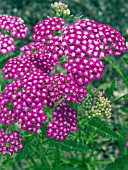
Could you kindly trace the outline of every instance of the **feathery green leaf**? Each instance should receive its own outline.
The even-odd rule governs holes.
[[[127,109],[124,107],[120,107],[120,110],[125,113],[128,114],[128,109]]]
[[[116,86],[116,83],[115,78],[112,82],[107,94],[108,98],[109,100],[113,94],[113,92]]]
[[[116,71],[122,78],[123,79],[125,84],[126,84],[127,87],[128,85],[128,79],[127,72],[121,67],[122,66],[118,64],[120,63],[116,63],[118,62],[114,59],[107,56],[106,59],[112,66]]]
[[[57,141],[53,139],[49,139],[49,143],[53,145],[53,146],[60,147],[60,148],[65,150],[70,151],[74,150],[75,151],[79,151],[85,153],[91,150],[90,149],[88,146],[86,146],[81,144],[75,140],[69,140],[65,139],[64,141]]]
[[[36,137],[35,133],[34,135],[33,135],[27,140],[26,141],[24,145],[22,150],[19,151],[16,157],[16,160],[19,162],[24,158],[29,148],[33,141]]]

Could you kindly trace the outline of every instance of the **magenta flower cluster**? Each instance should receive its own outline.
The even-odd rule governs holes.
[[[11,36],[14,36],[18,38],[26,38],[26,36],[28,32],[28,27],[26,26],[21,18],[14,16],[4,15],[0,15],[0,30],[8,31]],[[16,49],[16,44],[15,46],[14,42],[13,38],[12,38],[8,35],[0,33],[0,54],[6,55],[9,52],[15,51]]]
[[[77,129],[77,114],[75,110],[70,106],[69,106],[64,102],[63,102],[55,108],[56,109],[52,111],[52,117],[51,119],[52,121],[48,123],[47,127],[48,127],[46,135],[49,138],[55,138],[57,140],[64,140],[68,135],[69,130],[76,131]]]
[[[0,54],[1,54],[5,55],[6,53],[11,52],[16,50],[16,45],[14,43],[14,39],[12,38],[8,35],[0,33]]]
[[[42,127],[42,122],[45,122],[47,119],[46,115],[44,114],[44,110],[42,109],[43,103],[44,101],[40,99],[41,96],[44,90],[44,95],[46,89],[44,89],[39,91],[36,90],[39,88],[41,88],[41,77],[40,79],[40,83],[38,80],[39,73],[37,77],[36,74],[33,74],[33,76],[29,77],[29,75],[21,81],[20,80],[16,80],[16,81],[8,85],[4,88],[4,92],[0,97],[0,109],[1,107],[0,114],[0,121],[1,123],[5,123],[7,127],[10,123],[18,122],[18,123],[21,127],[22,130],[26,130],[30,132],[36,133],[38,129]],[[31,82],[32,78],[34,80]],[[27,82],[29,84],[24,84]]]
[[[23,148],[21,147],[23,147],[21,143],[22,141],[22,139],[20,135],[19,136],[19,132],[15,131],[4,132],[4,129],[2,128],[0,128],[0,153],[1,151],[4,156],[8,153],[10,155],[11,155],[15,152],[17,152]]]
[[[110,55],[112,54],[116,56],[119,56],[121,53],[126,51],[126,47],[125,40],[120,34],[120,33],[113,28],[108,25],[103,24],[90,20],[87,19],[85,20],[76,21],[73,25],[65,27],[62,31],[63,36],[62,37],[62,45],[68,50],[65,50],[65,55],[72,56],[72,57],[79,56],[83,56],[87,55],[91,57],[99,58],[104,59],[106,55]]]
[[[0,15],[0,29],[6,30],[10,31],[11,36],[16,36],[18,38],[26,38],[27,32],[28,34],[28,27],[26,26],[21,18],[14,16],[4,15]]]
[[[67,70],[67,74],[73,77],[75,81],[78,85],[82,85],[87,84],[91,81],[96,79],[97,78],[101,78],[102,74],[104,70],[104,64],[96,58],[92,58],[88,60],[89,59],[85,59],[85,57],[77,57],[75,58],[69,58],[68,61],[63,64],[63,67]]]
[[[37,41],[41,41],[45,42],[47,40],[45,39],[50,39],[55,36],[55,33],[60,30],[61,30],[63,25],[66,24],[66,21],[65,21],[58,17],[53,17],[51,18],[46,18],[43,20],[37,23],[34,27],[34,34],[32,35],[32,39]]]
[[[73,102],[78,101],[82,101],[82,98],[86,95],[87,91],[87,89],[86,89],[75,84],[75,83],[69,76],[65,76],[61,73],[56,74],[50,77],[45,75],[45,74],[34,71],[33,73],[26,74],[26,76],[20,80],[16,80],[12,83],[4,87],[4,93],[0,93],[0,121],[1,123],[5,123],[7,126],[11,123],[18,122],[18,124],[20,124],[22,130],[26,130],[30,132],[37,132],[38,129],[42,127],[42,122],[46,122],[47,118],[42,107],[45,106],[51,108],[53,107],[55,102],[59,102],[62,98],[65,100]],[[45,84],[44,86],[42,85]]]
[[[41,21],[34,26],[34,34],[32,35],[32,39],[37,41],[21,47],[21,51],[25,54],[9,59],[2,70],[5,79],[10,78],[14,79],[14,82],[6,86],[0,96],[0,122],[4,123],[8,126],[11,122],[18,122],[23,130],[35,133],[41,127],[43,122],[46,122],[47,117],[44,111],[43,107],[53,108],[55,103],[60,103],[53,111],[51,121],[47,124],[48,128],[46,133],[48,138],[54,138],[57,140],[64,140],[70,130],[74,131],[77,130],[77,115],[75,110],[67,105],[65,101],[74,102],[81,102],[83,98],[87,93],[87,89],[82,85],[88,84],[89,82],[101,77],[104,71],[104,63],[99,59],[104,59],[107,54],[119,55],[126,50],[125,40],[116,30],[107,25],[102,24],[89,20],[85,20],[77,21],[70,26],[65,26],[65,21],[58,17],[51,18],[47,18]],[[59,65],[63,67],[66,71],[66,75],[62,73],[56,73],[51,76],[51,72]],[[69,57],[61,65],[60,58],[62,57]],[[63,100],[63,103],[59,102]]]

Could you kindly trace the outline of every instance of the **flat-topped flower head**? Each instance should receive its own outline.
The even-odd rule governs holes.
[[[49,138],[55,138],[57,140],[63,140],[67,137],[70,130],[75,131],[77,130],[77,114],[75,110],[70,106],[69,106],[64,102],[63,102],[55,108],[56,109],[52,111],[52,116],[51,120],[53,120],[47,124],[48,130],[47,128],[46,136]]]
[[[47,97],[47,88],[41,85],[44,84],[44,80],[46,79],[45,75],[42,74],[38,72],[33,72],[33,75],[32,73],[28,74],[25,76],[20,80],[16,80],[12,83],[8,84],[4,89],[4,93],[2,93],[0,99],[0,121],[1,123],[5,123],[7,127],[10,123],[18,122],[23,130],[27,130],[27,131],[36,133],[38,129],[42,127],[42,123],[46,121],[48,119],[47,118],[42,107],[48,103],[49,105],[50,103],[51,102],[46,102],[45,98]]]
[[[11,36],[16,36],[18,38],[26,38],[26,36],[28,32],[29,31],[27,26],[26,26],[21,18],[15,16],[5,15],[0,15],[0,29],[5,30],[11,31],[10,32]]]
[[[0,93],[0,123],[4,123],[7,127],[12,123],[18,123],[22,130],[35,133],[42,127],[42,123],[47,121],[47,117],[44,111],[45,107],[51,108],[56,107],[52,112],[52,116],[51,120],[47,125],[48,129],[46,135],[49,138],[54,138],[57,140],[63,140],[67,137],[70,130],[75,131],[77,130],[77,112],[70,106],[68,106],[66,102],[82,102],[82,106],[85,110],[85,114],[90,118],[98,115],[104,119],[111,117],[111,108],[109,100],[105,98],[102,92],[95,90],[93,96],[88,94],[87,98],[84,98],[88,91],[84,86],[97,78],[101,78],[104,71],[104,65],[100,59],[105,59],[106,55],[120,55],[121,53],[126,51],[125,39],[120,34],[120,33],[108,25],[101,24],[91,20],[81,20],[77,21],[70,26],[66,26],[66,21],[60,18],[61,14],[57,17],[47,18],[37,23],[34,27],[34,32],[31,39],[36,41],[22,47],[20,49],[24,54],[8,60],[7,64],[5,64],[2,70],[5,79],[12,78],[13,82],[5,86],[2,93]],[[0,15],[0,29],[8,31],[12,36],[16,36],[18,38],[25,38],[28,31],[28,29],[21,19],[14,16]],[[7,35],[0,33],[0,53],[5,55],[7,53],[15,50],[14,40]],[[60,2],[61,3],[55,3],[51,6],[64,16],[70,17],[70,11],[68,10],[66,5]],[[11,150],[7,147],[0,143],[0,150],[5,156],[8,151],[11,156],[11,153],[19,151],[15,147],[11,145]],[[10,142],[10,138],[6,133],[4,139],[0,135],[0,142],[6,140]],[[56,68],[61,67],[60,74],[56,72]],[[4,135],[4,131],[1,129],[0,134]],[[65,73],[61,73],[62,69]],[[59,105],[55,107],[56,103]]]
[[[113,28],[108,25],[103,24],[90,20],[81,20],[77,21],[70,26],[67,26],[63,28],[62,33],[62,46],[63,46],[65,50],[64,55],[67,55],[72,57],[88,55],[88,56],[98,58],[104,59],[106,56],[107,55],[112,55],[110,54],[117,56],[126,51],[126,47],[125,40],[120,34],[120,33]]]
[[[16,50],[16,45],[14,43],[14,39],[9,36],[5,34],[0,33],[0,54],[6,55],[8,53]]]
[[[63,64],[64,69],[68,70],[67,71],[67,74],[73,77],[73,78],[76,82],[77,84],[81,86],[82,85],[87,84],[91,81],[96,79],[97,78],[101,78],[102,75],[104,71],[104,64],[96,58],[93,58],[87,59],[86,56],[82,57],[70,58]]]
[[[23,148],[22,143],[22,139],[18,131],[13,131],[13,133],[10,129],[8,132],[4,132],[4,129],[2,128],[0,128],[0,153],[1,151],[4,156],[7,154],[11,155],[16,152],[17,152]]]
[[[31,74],[31,73],[36,75],[40,74],[45,75],[51,71],[50,68],[53,69],[52,64],[48,66],[43,64],[44,62],[44,61],[39,54],[35,55],[20,55],[14,58],[9,59],[7,63],[2,70],[3,74],[4,72],[4,77],[5,79],[9,78],[16,79],[22,78],[27,75]],[[46,58],[47,60],[47,57]]]
[[[126,51],[126,46],[124,37],[121,36],[119,32],[115,29],[111,27],[111,26],[96,22],[92,20],[86,19],[88,20],[81,20],[74,23],[73,25],[79,29],[86,33],[87,31],[89,34],[89,39],[92,40],[91,45],[92,43],[95,47],[96,49],[97,45],[99,46],[99,50],[97,50],[106,54],[104,55],[112,55],[110,54],[117,56],[121,55],[121,53]],[[102,56],[102,54],[100,54],[99,57],[105,59]]]
[[[65,21],[58,17],[54,17],[50,18],[46,18],[43,20],[38,22],[34,27],[34,34],[32,36],[32,40],[41,41],[45,42],[46,41],[50,39],[58,34],[58,31],[62,30],[63,27],[62,27],[65,23],[66,25],[66,21]]]
[[[72,77],[73,76],[66,76],[62,73],[57,73],[52,76],[51,76],[46,79],[45,80],[46,87],[48,87],[49,88],[48,95],[50,101],[53,102],[60,102],[58,101],[62,99],[62,98],[68,101],[73,102],[81,102],[83,97],[88,93],[87,89],[78,85],[77,84]]]

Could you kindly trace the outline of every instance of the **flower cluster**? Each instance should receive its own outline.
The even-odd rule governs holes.
[[[51,5],[52,8],[58,10],[56,11],[61,10],[63,10],[67,8],[69,6],[61,2],[57,3],[59,2],[55,2],[52,4]]]
[[[11,75],[7,76],[5,74],[5,78],[13,78],[16,80],[12,83],[11,83],[4,88],[4,93],[1,93],[0,107],[1,123],[5,123],[7,126],[11,123],[13,122],[17,122],[21,125],[21,129],[33,132],[37,132],[37,131],[42,125],[41,123],[46,121],[47,119],[42,108],[42,106],[46,106],[50,108],[52,108],[53,107],[55,102],[59,102],[62,98],[67,101],[76,102],[76,101],[81,102],[83,97],[87,94],[87,89],[77,85],[74,80],[70,76],[66,76],[61,73],[56,74],[52,76],[47,76],[47,74],[42,71],[37,69],[37,70],[32,67],[24,69],[27,72],[20,72],[20,65],[24,66],[23,64],[19,62],[19,66],[17,71],[15,64],[9,64],[15,68],[10,67],[4,68],[4,71],[8,72],[10,70],[12,71]],[[9,60],[12,61],[16,59],[14,58]],[[17,80],[20,76],[21,80]],[[28,69],[33,69],[34,70],[30,70]],[[19,58],[21,57],[23,59],[20,55]]]
[[[7,30],[9,30],[11,35],[14,36],[16,36],[18,38],[26,38],[26,36],[28,32],[28,27],[26,26],[21,18],[14,16],[4,15],[0,15],[0,29]]]
[[[0,54],[6,55],[9,51],[10,52],[15,51],[16,47],[16,45],[14,43],[14,39],[9,36],[5,34],[0,33]]]
[[[28,74],[21,80],[16,80],[12,83],[6,86],[5,85],[4,91],[5,92],[0,95],[0,109],[1,107],[0,114],[0,123],[4,123],[8,126],[9,124],[13,122],[17,122],[21,125],[21,129],[26,130],[30,132],[37,132],[38,129],[42,127],[42,122],[46,122],[47,118],[41,106],[46,105],[46,102],[44,98],[46,97],[46,88],[43,88],[42,83],[44,82],[45,76],[38,72],[34,72],[32,76],[32,74]],[[40,79],[37,78],[41,77],[40,78]]]
[[[44,50],[45,44],[44,42],[32,42],[28,45],[23,46],[19,49],[22,51],[26,54],[31,55],[29,54],[37,53],[42,54],[42,51],[44,54]]]
[[[75,81],[73,80],[71,76],[66,76],[62,74],[64,73],[60,73],[53,75],[46,79],[45,80],[47,88],[49,88],[49,93],[46,95],[48,96],[50,101],[53,102],[58,102],[63,98],[68,101],[73,102],[77,102],[75,101],[81,102],[83,97],[87,94],[87,89],[83,87],[77,85]]]
[[[22,143],[22,138],[20,136],[18,131],[14,131],[4,132],[4,129],[2,128],[0,128],[0,153],[1,151],[3,155],[6,155],[8,152],[10,156],[11,155],[15,152],[17,152],[22,149],[23,145],[22,147],[21,141]]]
[[[77,130],[77,114],[75,110],[70,106],[69,106],[64,102],[63,102],[55,108],[56,109],[52,111],[52,116],[51,120],[53,120],[47,124],[48,130],[47,128],[46,136],[49,138],[55,138],[57,140],[64,140],[68,135],[68,133],[70,130],[75,131]]]
[[[7,63],[2,70],[2,73],[3,71],[5,75],[4,76],[5,79],[10,78],[12,78],[16,80],[17,79],[22,78],[27,75],[31,75],[32,73],[32,76],[36,74],[37,74],[38,77],[38,74],[42,74],[45,75],[43,74],[51,71],[49,70],[47,66],[46,68],[43,64],[43,60],[39,57],[39,53],[38,55],[20,55],[14,58],[9,59]]]
[[[110,101],[106,98],[104,96],[104,91],[99,91],[101,90],[94,89],[93,94],[91,95],[87,95],[86,98],[84,98],[81,104],[84,109],[86,110],[85,113],[89,118],[97,116],[99,116],[104,119],[112,117],[111,116],[111,108]]]
[[[72,56],[70,57],[82,56],[86,56],[87,55],[91,57],[100,58],[104,59],[106,55],[112,55],[110,54],[117,55],[117,56],[126,51],[126,47],[125,40],[120,34],[120,33],[108,25],[106,25],[87,19],[85,20],[76,21],[73,25],[64,27],[64,28],[62,31],[62,46],[65,47],[65,55]]]
[[[96,79],[97,78],[101,78],[102,75],[104,70],[104,64],[96,58],[93,58],[89,59],[89,60],[84,57],[76,57],[75,59],[73,58],[69,58],[68,61],[63,64],[63,67],[67,70],[67,74],[73,77],[75,81],[78,85],[82,85],[87,84],[91,81]]]
[[[11,33],[9,34],[12,36],[16,36],[18,38],[26,38],[26,36],[28,32],[28,28],[24,23],[22,19],[15,16],[4,15],[0,15],[0,30],[4,30],[5,31],[3,35],[0,31],[0,54],[6,55],[9,52],[15,51],[16,49],[16,45],[14,43],[14,39],[12,38],[8,35],[5,34]]]
[[[37,41],[41,41],[45,42],[51,38],[54,37],[56,32],[62,29],[62,26],[67,22],[58,17],[53,17],[51,18],[47,18],[37,23],[34,27],[34,34],[32,35],[32,39]]]

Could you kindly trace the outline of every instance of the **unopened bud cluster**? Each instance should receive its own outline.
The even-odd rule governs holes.
[[[53,2],[55,3],[51,4],[52,9],[55,11],[57,16],[70,16],[70,10],[68,9],[68,5],[65,4],[61,2],[57,3],[59,2]]]
[[[111,116],[111,108],[110,101],[105,97],[104,96],[104,91],[99,91],[101,90],[94,89],[93,94],[91,95],[88,94],[83,100],[82,102],[82,106],[85,110],[85,114],[90,118],[97,116],[98,116],[104,119],[112,117]]]

